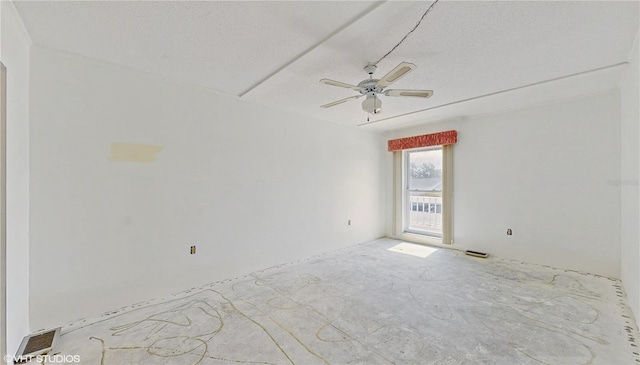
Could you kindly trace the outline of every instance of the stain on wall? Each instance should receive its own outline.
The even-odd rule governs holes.
[[[151,163],[155,162],[158,154],[162,151],[163,147],[158,145],[152,145],[128,143],[111,143],[110,146],[111,150],[111,154],[109,157],[109,161],[114,162],[130,162]]]

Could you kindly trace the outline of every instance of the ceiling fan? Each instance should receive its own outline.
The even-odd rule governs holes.
[[[320,83],[328,85],[351,89],[360,93],[360,95],[350,97],[326,104],[321,106],[321,108],[328,108],[366,95],[365,99],[362,103],[362,108],[365,112],[376,114],[381,113],[381,108],[382,102],[378,97],[379,94],[395,97],[398,96],[428,98],[433,95],[433,90],[384,89],[417,67],[416,65],[406,62],[402,62],[392,70],[380,79],[374,79],[373,74],[377,68],[374,64],[369,63],[364,67],[365,71],[369,74],[369,78],[362,81],[355,85],[345,83],[328,79],[321,79]]]

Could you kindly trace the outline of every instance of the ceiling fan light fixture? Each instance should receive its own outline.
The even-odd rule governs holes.
[[[382,101],[374,95],[367,95],[365,100],[362,103],[362,108],[364,112],[370,113],[377,114],[381,112],[381,109]]]

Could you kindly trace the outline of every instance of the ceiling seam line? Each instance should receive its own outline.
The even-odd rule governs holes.
[[[524,85],[478,96],[473,97],[444,104],[399,115],[356,125],[359,127],[373,124],[384,121],[389,121],[394,119],[419,113],[432,110],[439,108],[457,104],[482,98],[522,89],[547,83],[590,73],[629,64],[629,62],[625,61],[619,63],[601,67],[568,75]]]
[[[365,17],[388,1],[379,1],[355,17],[351,20],[340,27],[321,40],[320,41],[286,63],[244,91],[237,96],[241,98],[249,93],[267,81],[281,72],[285,69],[324,44],[349,27]]]

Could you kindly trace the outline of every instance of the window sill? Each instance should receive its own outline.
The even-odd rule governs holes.
[[[450,248],[452,246],[449,244],[443,244],[442,238],[412,233],[404,232],[397,238],[404,241],[421,244],[436,245],[434,246],[446,247]]]

